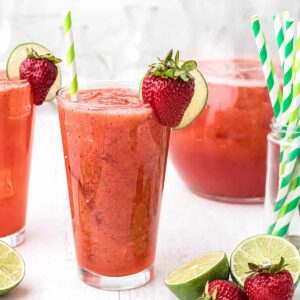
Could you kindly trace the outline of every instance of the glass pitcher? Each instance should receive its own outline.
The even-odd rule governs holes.
[[[196,1],[182,0],[181,2],[190,24],[190,41],[185,52],[186,57],[197,57],[199,70],[203,73],[207,80],[209,92],[207,106],[200,116],[189,126],[181,131],[172,131],[170,151],[173,162],[179,174],[191,190],[201,196],[215,200],[236,203],[259,203],[263,201],[265,190],[267,138],[269,127],[273,114],[250,22],[251,16],[257,14],[261,17],[262,23],[279,77],[281,73],[272,19],[273,14],[289,9],[293,17],[299,17],[299,7],[297,10],[297,1],[242,1],[238,0],[222,1]]]

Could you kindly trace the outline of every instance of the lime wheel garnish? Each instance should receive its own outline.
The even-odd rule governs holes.
[[[9,57],[7,62],[6,69],[6,74],[8,79],[15,78],[19,78],[20,76],[19,69],[22,62],[26,59],[28,50],[32,49],[40,55],[45,55],[49,54],[52,55],[51,51],[45,47],[39,44],[35,43],[23,43],[14,48]],[[54,99],[58,90],[60,89],[61,85],[61,73],[58,65],[57,64],[58,71],[56,79],[49,91],[46,98],[46,102]]]

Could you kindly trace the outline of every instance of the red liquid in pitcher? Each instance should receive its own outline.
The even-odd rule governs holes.
[[[209,91],[207,106],[199,117],[189,126],[183,130],[171,132],[171,156],[177,170],[190,189],[199,194],[212,198],[217,198],[224,200],[242,201],[246,198],[259,198],[264,196],[265,187],[267,135],[270,130],[269,126],[273,113],[260,62],[255,60],[238,59],[234,60],[219,60],[199,62],[199,68],[207,79]]]

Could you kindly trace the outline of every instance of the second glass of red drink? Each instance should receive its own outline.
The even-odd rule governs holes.
[[[31,158],[34,116],[34,106],[32,92],[29,82],[22,80],[8,80],[2,72],[0,82],[0,239],[12,246],[16,246],[25,240],[25,230],[27,203]]]
[[[81,279],[88,284],[102,289],[119,290],[141,286],[152,278],[160,213],[160,207],[164,183],[170,129],[159,124],[150,105],[138,100],[137,84],[106,81],[83,86],[77,101],[73,103],[70,99],[68,88],[61,89],[57,96],[62,137],[65,159],[74,237]]]

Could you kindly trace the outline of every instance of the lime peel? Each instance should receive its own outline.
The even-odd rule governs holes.
[[[207,281],[212,281],[216,279],[220,279],[227,280],[229,276],[229,265],[226,253],[222,252],[215,252],[211,253],[206,253],[194,259],[193,259],[182,265],[168,275],[165,279],[165,285],[180,299],[191,300],[195,299],[204,292],[205,286]]]
[[[0,296],[4,295],[8,293],[19,285],[22,281],[25,275],[25,265],[23,260],[21,256],[12,248],[4,242],[0,241]]]

